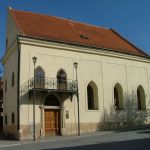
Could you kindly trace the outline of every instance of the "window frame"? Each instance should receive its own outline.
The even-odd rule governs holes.
[[[57,89],[60,90],[67,90],[67,74],[65,70],[61,68],[61,70],[60,68],[57,72],[56,79],[57,77]]]
[[[37,66],[35,69],[35,87],[38,88],[44,88],[45,86],[45,73],[44,69],[40,66]]]
[[[144,86],[139,85],[137,89],[137,107],[139,111],[146,110],[146,102],[145,95],[145,91],[143,87]]]
[[[98,89],[96,84],[94,84],[96,83],[92,81],[90,82],[89,82],[86,88],[87,94],[87,109],[90,111],[99,110],[98,94]],[[88,87],[89,87],[93,90],[91,91],[93,95],[91,99],[93,101],[91,105],[93,106],[91,108],[89,105],[90,102],[88,101],[90,101],[89,96],[88,97],[90,90],[88,93]]]
[[[118,83],[117,82],[113,88],[113,94],[114,108],[116,111],[119,110],[124,110],[124,101],[123,90],[122,86]]]

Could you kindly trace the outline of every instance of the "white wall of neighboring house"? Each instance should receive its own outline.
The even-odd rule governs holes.
[[[17,39],[17,34],[19,33],[17,28],[9,12],[8,14],[7,19],[6,42],[6,50],[5,55],[2,60],[3,68],[4,66],[3,81],[4,79],[3,88],[3,100],[4,98],[3,105],[4,109],[3,110],[3,114],[4,118],[3,125],[4,126],[3,130],[6,131],[6,130],[16,134],[17,130],[17,85],[18,67],[18,58]],[[14,85],[12,88],[11,83],[12,74],[14,71]],[[15,121],[12,125],[12,114],[13,112],[15,117]],[[7,82],[7,91],[5,91],[6,82]],[[7,115],[7,125],[5,119]]]
[[[4,65],[4,78],[3,76],[4,80],[4,99],[3,104],[4,110],[3,112],[4,116],[4,120],[6,115],[7,117],[7,124],[5,124],[5,121],[3,122],[4,126],[4,131],[6,126],[7,129],[8,127],[11,128],[10,130],[14,129],[14,132],[16,132],[17,116],[17,60],[18,58],[17,51],[14,51],[11,55],[7,61]],[[14,73],[14,77],[15,77],[14,79],[15,83],[13,87],[11,85],[11,78],[13,71]],[[15,115],[15,122],[16,123],[12,124],[11,120],[11,114],[14,113]],[[5,90],[6,83],[7,81],[7,90]]]

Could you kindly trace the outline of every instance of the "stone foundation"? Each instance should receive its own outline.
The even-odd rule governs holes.
[[[104,129],[103,127],[102,129],[102,124],[100,123],[80,123],[80,132],[81,134],[88,133]],[[78,134],[78,125],[73,123],[69,123],[71,124],[67,124],[65,125],[66,129],[66,133],[65,131],[64,135],[74,135]]]
[[[3,131],[6,136],[8,136],[8,138],[11,138],[19,140],[32,139],[33,139],[33,127],[28,125],[22,125],[21,124],[20,129],[18,132],[17,127],[16,125],[11,125],[9,126],[4,126]],[[35,133],[36,139],[39,139],[41,135],[41,131],[40,127],[41,127],[40,125],[36,125],[36,129]]]
[[[5,135],[6,136],[9,138],[14,139],[18,139],[17,126],[18,125],[8,125],[3,127],[3,132]]]
[[[122,129],[129,128],[137,128],[146,126],[146,124],[135,124],[131,122],[130,123],[126,122],[108,122],[106,123],[80,123],[80,133],[83,134],[97,131],[112,130]],[[65,128],[66,126],[64,134],[62,135],[74,135],[78,134],[78,125],[73,123],[69,123],[71,124],[67,124],[66,123]]]
[[[21,125],[20,128],[22,132],[22,136],[21,134],[22,138],[21,136],[22,140],[28,139],[31,139],[32,141],[33,137],[33,126],[31,125]],[[39,139],[41,135],[41,125],[39,124],[37,124],[35,128],[35,135],[36,139]]]
[[[80,133],[83,134],[97,131],[110,130],[122,129],[127,128],[136,127],[136,125],[131,122],[130,123],[126,122],[108,122],[106,123],[80,123]],[[16,139],[20,140],[24,140],[28,139],[32,140],[33,138],[33,127],[28,125],[22,125],[20,126],[20,130],[18,133],[16,124],[11,126],[4,126],[4,132],[8,133],[8,136],[10,136],[10,135]],[[72,123],[67,123],[69,124],[65,124],[65,128],[62,128],[61,131],[61,135],[77,135],[78,133],[78,124]],[[43,129],[42,130],[40,124],[37,124],[36,127],[36,135],[35,133],[36,139],[37,139],[41,138],[45,136],[45,133]],[[142,127],[144,124],[139,126],[137,127]]]

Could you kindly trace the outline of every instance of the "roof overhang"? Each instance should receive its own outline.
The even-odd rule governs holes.
[[[36,37],[27,36],[23,35],[19,35],[18,37],[21,44],[26,44],[30,45],[41,46],[45,47],[54,48],[62,50],[73,51],[84,53],[99,55],[113,57],[115,57],[130,60],[145,62],[150,63],[150,56],[139,56],[134,54],[128,53],[118,52],[117,50],[105,48],[99,48],[95,47],[87,46],[76,44],[69,43],[57,41],[49,40]]]

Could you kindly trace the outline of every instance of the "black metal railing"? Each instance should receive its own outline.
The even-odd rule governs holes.
[[[48,90],[59,91],[64,92],[62,91],[69,92],[76,92],[77,90],[77,81],[73,80],[58,80],[54,78],[47,78],[49,77],[41,78],[36,78],[35,76],[35,89],[42,90]],[[25,83],[22,85],[20,91],[21,89],[21,93],[27,93],[29,91],[33,90],[34,86],[34,78],[29,79],[26,83]]]

